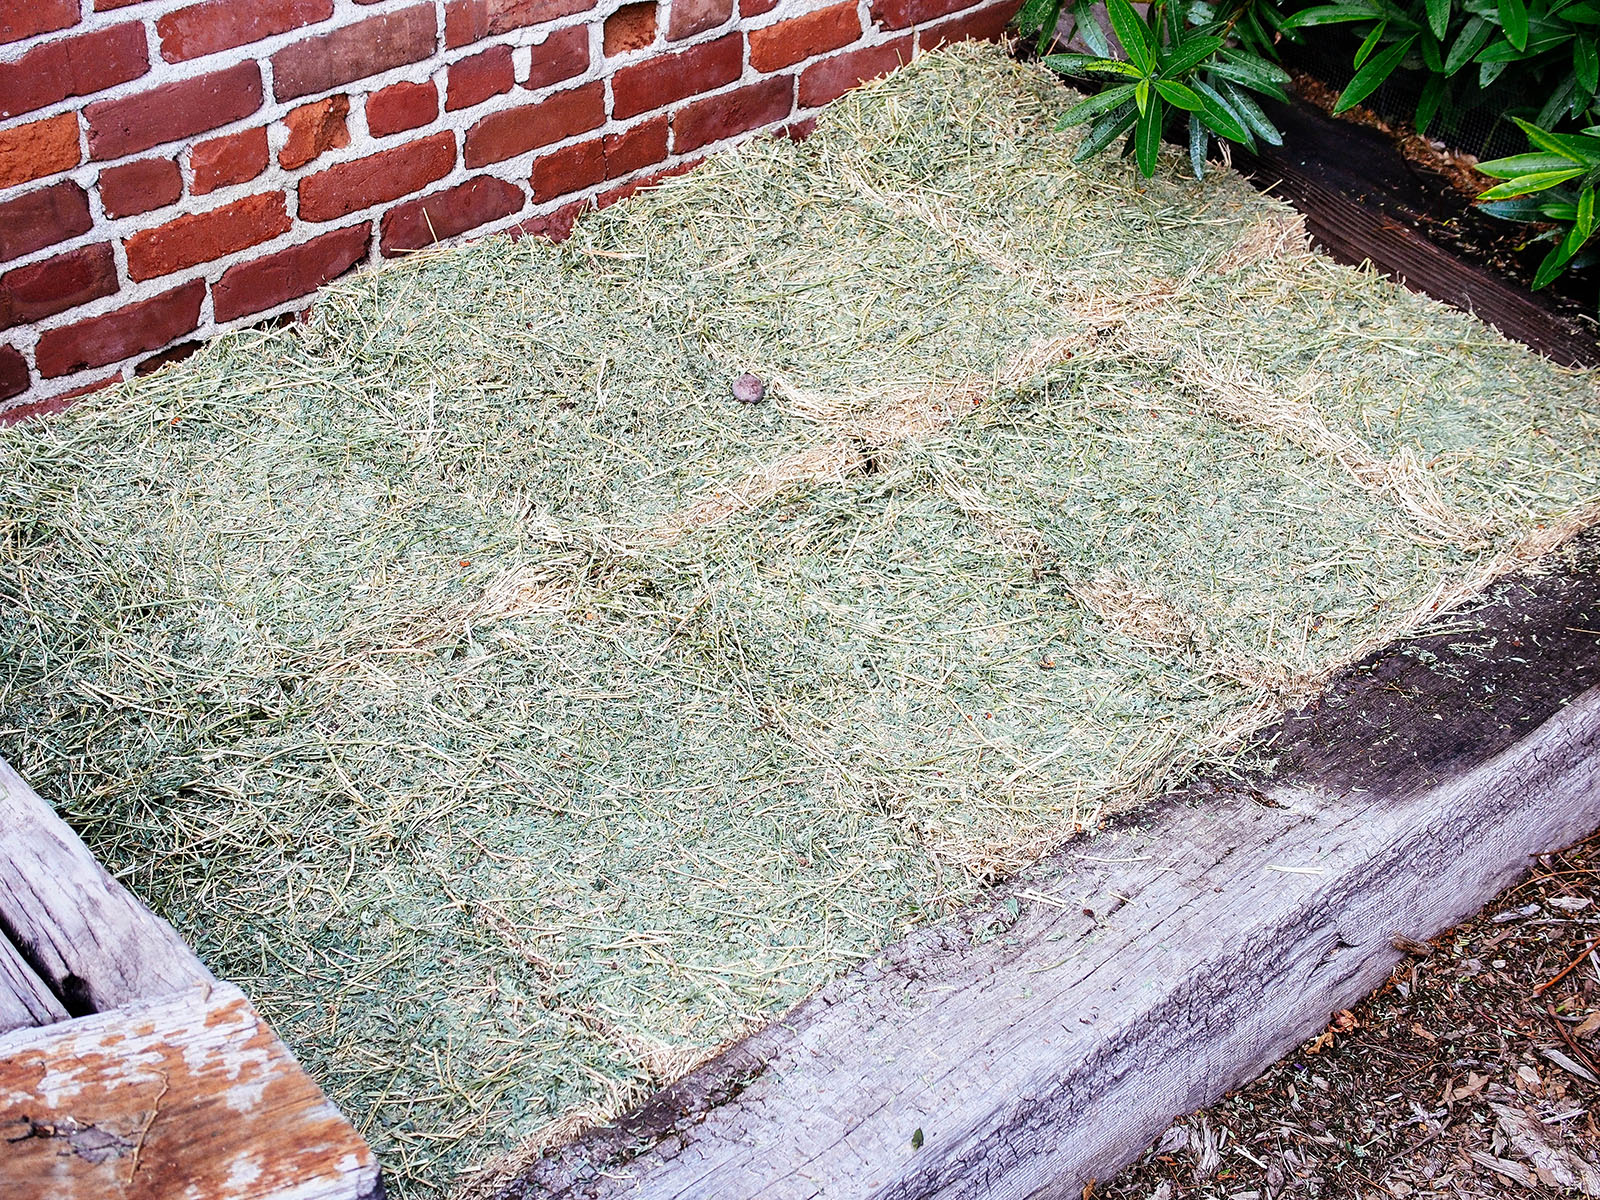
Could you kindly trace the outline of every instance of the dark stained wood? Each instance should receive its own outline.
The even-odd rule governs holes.
[[[0,1036],[0,1200],[379,1200],[383,1192],[371,1152],[234,987],[220,983],[143,1001],[120,1010]]]
[[[38,795],[5,763],[0,760],[0,931],[73,1016],[108,1010],[135,1001],[213,982],[211,975],[169,925],[155,916],[104,871],[78,838]]]
[[[1285,134],[1284,147],[1261,146],[1259,153],[1234,152],[1235,165],[1303,213],[1312,240],[1337,261],[1355,266],[1365,262],[1416,291],[1475,314],[1501,332],[1564,365],[1600,366],[1595,326],[1562,312],[1543,295],[1526,291],[1430,240],[1419,223],[1420,198],[1399,153],[1384,134],[1326,116],[1316,109],[1302,105],[1272,107],[1271,114]]]
[[[59,1001],[31,969],[8,940],[0,936],[0,1034],[22,1027],[47,1024],[68,1018],[68,1014]]]
[[[1089,1177],[1105,1177],[1134,1156],[1176,1115],[1202,1106],[1271,1063],[1384,978],[1398,959],[1392,937],[1429,938],[1477,908],[1526,867],[1531,855],[1600,827],[1600,540],[1590,536],[1560,569],[1506,581],[1476,615],[1482,630],[1425,635],[1364,662],[1261,739],[1279,750],[1278,771],[1254,778],[1202,780],[1093,838],[1071,843],[1032,873],[952,920],[909,937],[614,1124],[542,1156],[499,1192],[500,1200],[564,1197],[908,1198],[1077,1196]]]

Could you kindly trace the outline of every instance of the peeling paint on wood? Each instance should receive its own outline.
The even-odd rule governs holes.
[[[377,1200],[383,1193],[372,1153],[234,986],[215,983],[101,1014],[0,1037],[0,1200]]]

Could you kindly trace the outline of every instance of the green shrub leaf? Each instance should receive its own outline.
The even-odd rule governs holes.
[[[1149,28],[1126,0],[1107,0],[1107,12],[1117,36],[1130,60],[1140,73],[1147,76],[1152,73],[1154,64],[1153,45]]]
[[[1041,61],[1048,67],[1062,74],[1081,77],[1097,74],[1110,74],[1138,78],[1144,74],[1129,63],[1117,59],[1078,54],[1056,54],[1047,56]]]
[[[1519,51],[1525,50],[1527,46],[1529,29],[1528,15],[1524,0],[1497,0],[1499,18],[1501,27],[1508,42]]]
[[[1579,226],[1574,225],[1565,238],[1551,250],[1539,267],[1532,284],[1534,291],[1542,288],[1558,276],[1572,258],[1583,245],[1587,238],[1581,235]]]
[[[1207,126],[1221,136],[1254,149],[1254,138],[1241,117],[1224,97],[1216,89],[1199,79],[1192,81],[1192,88],[1203,101],[1202,113]]]
[[[1430,75],[1420,94],[1414,116],[1414,126],[1417,131],[1425,136],[1437,113],[1445,94],[1446,82],[1444,75],[1435,73]]]
[[[1161,73],[1168,78],[1178,78],[1220,50],[1224,44],[1224,38],[1206,35],[1189,38],[1180,44],[1170,47],[1160,62]]]
[[[1374,6],[1362,4],[1335,4],[1310,8],[1294,14],[1285,20],[1280,27],[1286,30],[1314,26],[1370,20],[1381,16],[1380,11]]]
[[[1287,101],[1284,85],[1290,81],[1287,73],[1256,55],[1250,54],[1234,48],[1225,48],[1218,59],[1210,65],[1209,70],[1215,75],[1241,84],[1255,91]]]
[[[1278,146],[1283,144],[1282,135],[1253,98],[1236,85],[1224,80],[1220,90],[1227,99],[1230,109],[1252,133],[1270,145]]]
[[[1569,156],[1544,151],[1521,154],[1478,163],[1477,170],[1496,179],[1509,179],[1528,174],[1565,170],[1573,167],[1573,161]]]
[[[1351,80],[1339,98],[1334,111],[1335,115],[1349,109],[1375,91],[1400,64],[1417,39],[1415,35],[1411,35],[1387,48],[1367,61]]]
[[[1199,113],[1190,112],[1188,122],[1190,163],[1194,176],[1197,180],[1204,178],[1207,160],[1206,155],[1209,144],[1209,132],[1203,122]]]
[[[1429,26],[1435,37],[1442,40],[1447,32],[1452,7],[1451,0],[1425,0],[1425,7]]]
[[[1108,38],[1095,12],[1095,0],[1078,0],[1072,10],[1074,21],[1074,31],[1094,54],[1107,58],[1115,57]]]
[[[1597,53],[1595,38],[1581,35],[1573,40],[1573,67],[1574,75],[1588,97],[1592,98],[1600,84],[1600,57]]]
[[[1444,69],[1445,75],[1453,75],[1469,62],[1482,49],[1494,32],[1493,26],[1481,17],[1474,16],[1467,21],[1446,55]]]
[[[1104,150],[1113,141],[1131,128],[1138,116],[1137,107],[1131,99],[1098,120],[1091,128],[1074,156],[1074,161],[1083,162]]]
[[[1133,96],[1137,85],[1127,84],[1115,87],[1088,98],[1069,108],[1058,121],[1057,130],[1063,129],[1071,125],[1093,120],[1124,103]]]
[[[1489,189],[1479,196],[1479,200],[1500,200],[1532,193],[1550,188],[1584,173],[1581,167],[1570,167],[1564,170],[1541,172],[1523,175]]]
[[[1353,60],[1353,66],[1358,70],[1380,44],[1388,30],[1388,21],[1381,21],[1371,30],[1358,49]]]
[[[1600,166],[1600,137],[1554,133],[1515,116],[1514,121],[1524,132],[1532,144],[1540,149],[1562,156],[1572,161],[1590,167]]]
[[[1160,96],[1175,107],[1190,112],[1198,112],[1203,110],[1204,105],[1201,97],[1184,84],[1169,80],[1156,80],[1154,86]]]
[[[1140,171],[1146,178],[1154,176],[1158,158],[1164,112],[1164,107],[1159,96],[1151,96],[1148,105],[1138,118],[1135,130],[1135,158]]]

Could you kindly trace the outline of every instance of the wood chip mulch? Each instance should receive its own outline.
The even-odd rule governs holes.
[[[1365,1200],[1494,1197],[1600,1197],[1600,838],[1600,832],[1573,847],[1541,856],[1531,874],[1472,920],[1425,944],[1399,942],[1408,952],[1384,986],[1353,1009],[1335,1014],[1325,1032],[1216,1105],[1175,1123],[1134,1166],[1084,1193],[1091,1200],[1276,1200],[1280,1197]]]

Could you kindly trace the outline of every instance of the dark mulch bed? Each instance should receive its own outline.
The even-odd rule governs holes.
[[[1533,872],[1476,918],[1423,946],[1414,944],[1385,986],[1352,1010],[1334,1015],[1328,1031],[1210,1109],[1175,1123],[1136,1165],[1092,1190],[1093,1200],[1274,1200],[1278,1197],[1377,1198],[1600,1196],[1600,837],[1599,832],[1581,844],[1541,857]]]

